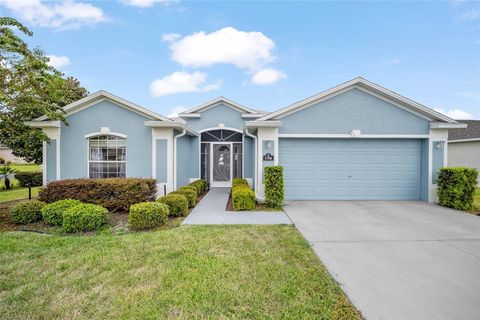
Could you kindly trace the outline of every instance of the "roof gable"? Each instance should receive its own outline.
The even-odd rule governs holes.
[[[190,109],[179,114],[179,117],[200,117],[201,113],[205,111],[220,105],[224,105],[228,107],[241,113],[245,117],[257,118],[267,114],[264,112],[252,109],[237,103],[224,97],[219,97],[194,107]]]
[[[438,121],[450,123],[457,123],[456,121],[440,113],[389,90],[362,78],[358,77],[332,88],[305,99],[299,101],[277,111],[268,114],[260,118],[259,121],[270,120],[278,120],[285,116],[296,112],[303,109],[307,108],[320,102],[352,89],[356,88],[373,95],[379,98],[387,101],[398,107],[431,121]]]
[[[91,94],[84,98],[74,102],[68,105],[63,108],[66,117],[98,104],[100,102],[107,100],[119,106],[136,113],[144,116],[149,119],[154,120],[159,120],[168,122],[172,122],[172,120],[138,105],[105,91],[102,90]],[[43,121],[49,118],[45,116],[35,119],[35,121]]]

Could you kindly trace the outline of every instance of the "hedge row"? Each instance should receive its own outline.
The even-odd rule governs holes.
[[[478,173],[476,169],[464,167],[458,167],[456,168],[441,168],[440,171],[437,182],[437,188],[438,202],[440,205],[460,210],[471,210],[474,206],[474,196],[477,184]]]
[[[187,216],[189,208],[193,208],[196,204],[199,196],[205,192],[208,188],[208,184],[206,180],[201,179],[193,182],[186,186],[182,186],[176,191],[170,192],[169,194],[158,199],[157,202],[163,203],[168,206],[169,210],[169,216],[174,217],[178,217]]]
[[[239,178],[232,179],[232,190],[231,194],[232,200],[232,206],[235,211],[250,211],[256,209],[256,198],[255,193],[249,186],[247,180]]]
[[[39,195],[40,200],[49,203],[66,199],[74,199],[86,203],[97,204],[107,209],[111,212],[126,213],[132,204],[143,202],[154,201],[156,196],[156,183],[155,179],[128,178],[107,178],[105,179],[82,179],[62,180],[50,182],[47,186],[41,189]]]

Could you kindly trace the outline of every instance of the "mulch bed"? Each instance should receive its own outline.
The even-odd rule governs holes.
[[[0,232],[5,231],[23,231],[43,233],[58,233],[60,229],[59,227],[52,227],[42,222],[38,222],[25,225],[16,225],[11,223],[9,217],[10,208],[20,202],[27,201],[24,199],[18,200],[0,203]],[[129,232],[128,225],[128,213],[110,213],[108,223],[112,228],[112,233],[118,233]],[[166,224],[154,229],[168,229],[178,227],[185,218],[186,217],[180,217],[176,218],[170,218]],[[197,204],[205,197],[208,192],[208,190],[198,197]],[[86,235],[96,234],[93,232],[83,233]],[[192,207],[189,211],[187,215],[191,213]]]

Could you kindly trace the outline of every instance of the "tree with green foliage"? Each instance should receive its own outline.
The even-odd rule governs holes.
[[[41,116],[46,116],[51,120],[60,120],[65,122],[62,108],[66,105],[84,97],[88,94],[87,90],[81,86],[78,80],[72,77],[64,78],[63,74],[48,64],[49,60],[41,49],[37,48],[30,50],[27,43],[14,33],[15,28],[26,36],[33,36],[32,32],[15,19],[6,17],[0,17],[0,143],[12,149],[14,155],[25,159],[30,162],[42,163],[42,142],[49,139],[40,129],[28,127],[25,122]]]

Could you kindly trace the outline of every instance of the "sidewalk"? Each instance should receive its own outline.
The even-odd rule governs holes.
[[[237,211],[226,211],[226,207],[229,196],[230,188],[211,188],[207,194],[186,218],[181,225],[197,224],[195,225],[245,224],[293,224],[284,212],[267,212],[247,211],[243,212]]]

